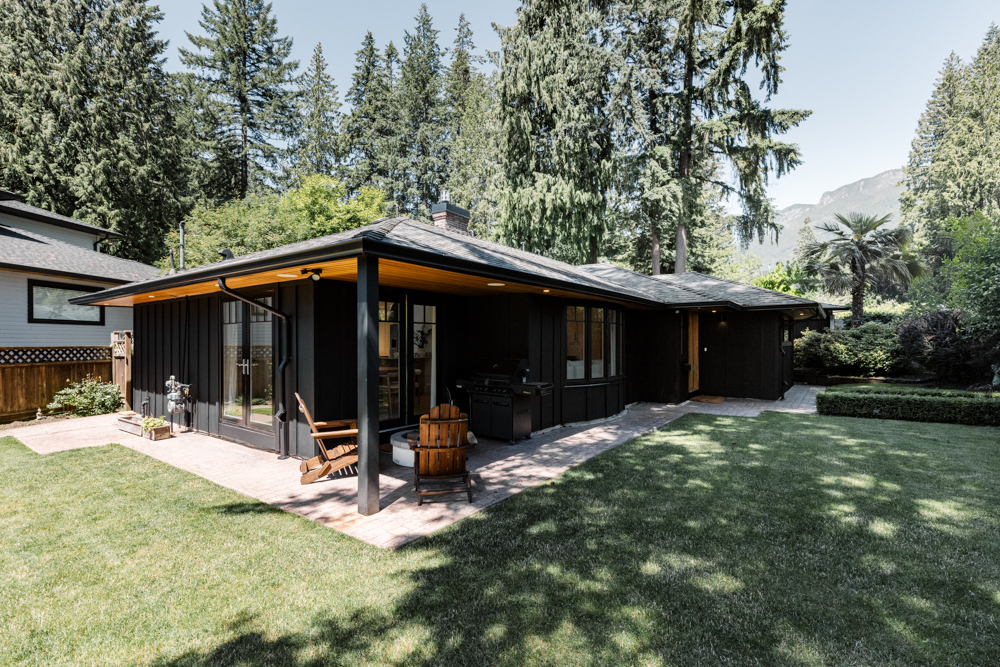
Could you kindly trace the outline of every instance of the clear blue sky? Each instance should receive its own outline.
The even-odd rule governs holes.
[[[816,203],[823,192],[904,164],[918,119],[944,60],[953,50],[964,60],[971,59],[992,22],[1000,23],[1000,0],[789,0],[786,22],[791,44],[782,62],[786,68],[781,86],[771,105],[814,110],[813,116],[787,136],[802,149],[804,164],[789,175],[772,183],[768,191],[779,208],[798,203]],[[404,32],[412,27],[420,2],[399,0],[372,2],[324,2],[317,0],[285,0],[273,3],[280,33],[294,38],[294,56],[306,65],[316,42],[321,42],[342,97],[349,86],[357,50],[366,31],[372,31],[380,49],[391,39],[402,51]],[[515,20],[518,3],[510,0],[467,3],[445,0],[427,3],[444,47],[451,45],[461,11],[470,21],[479,49],[497,49],[500,43],[490,23],[509,25]],[[176,47],[187,44],[186,31],[197,34],[202,0],[166,0],[159,5],[166,16],[160,26],[160,36],[170,41],[167,68],[180,69]]]

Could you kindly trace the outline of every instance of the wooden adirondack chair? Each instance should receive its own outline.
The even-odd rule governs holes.
[[[344,420],[321,422],[314,421],[305,403],[299,394],[295,393],[300,412],[304,414],[309,424],[312,436],[318,445],[320,452],[318,456],[302,461],[300,465],[301,478],[299,483],[306,485],[345,467],[358,462],[357,440],[358,430],[356,421]],[[329,448],[324,441],[332,439],[346,440],[345,443]]]
[[[468,430],[468,415],[460,412],[457,406],[445,404],[432,408],[429,414],[420,417],[420,438],[418,446],[413,446],[414,456],[414,477],[419,506],[425,496],[430,495],[467,492],[470,503],[472,503],[472,491],[470,475],[466,468],[466,450],[476,439]],[[425,488],[422,483],[430,481],[434,482],[461,480],[462,486],[451,485],[444,488],[435,487]]]

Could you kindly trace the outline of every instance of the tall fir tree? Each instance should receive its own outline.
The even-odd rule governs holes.
[[[357,60],[351,86],[345,98],[352,108],[346,117],[341,138],[342,152],[347,167],[343,179],[349,193],[354,194],[363,185],[373,185],[377,180],[379,145],[377,127],[381,121],[380,117],[383,112],[384,98],[383,63],[372,34],[368,32],[363,39],[361,47],[356,53]]]
[[[380,110],[376,122],[376,140],[377,150],[376,173],[376,186],[386,193],[389,201],[393,204],[393,212],[405,209],[410,171],[410,167],[407,154],[406,129],[404,125],[401,92],[401,65],[399,53],[394,44],[390,41],[383,54],[383,68],[380,79],[380,86],[377,90],[377,106]]]
[[[579,5],[552,0],[527,0],[519,11],[516,24],[500,29],[502,59],[498,89],[503,163],[503,185],[499,195],[499,236],[507,243],[545,253],[564,247],[560,254],[576,261],[597,261],[600,243],[608,227],[606,215],[608,193],[615,173],[616,148],[613,141],[614,97],[611,93],[612,56],[604,47],[605,11],[594,4]]]
[[[499,173],[499,139],[494,81],[476,69],[484,59],[476,54],[470,24],[462,13],[456,32],[451,63],[446,76],[444,95],[447,109],[448,175],[446,185],[451,201],[470,210],[470,228],[478,235],[492,238],[496,220],[496,190]]]
[[[736,196],[744,211],[735,220],[735,233],[744,244],[754,237],[762,240],[768,233],[777,234],[774,210],[765,190],[772,172],[779,177],[801,163],[797,146],[774,139],[808,118],[810,111],[768,109],[755,99],[745,76],[751,62],[762,76],[761,87],[768,98],[777,92],[781,79],[780,55],[787,47],[784,25],[785,0],[679,0],[673,4],[663,29],[670,29],[670,58],[676,68],[676,85],[671,86],[674,121],[672,148],[677,161],[674,171],[680,186],[680,209],[676,227],[675,273],[686,271],[688,225],[698,213],[697,199],[713,171],[703,167],[722,156],[735,175],[736,185],[716,179],[715,183],[728,196]]]
[[[917,229],[916,242],[932,271],[938,271],[943,262],[952,256],[950,237],[947,231],[946,220],[956,213],[949,204],[946,193],[949,177],[944,145],[947,134],[955,125],[958,115],[962,78],[964,66],[956,54],[952,53],[945,61],[931,97],[918,123],[916,136],[912,142],[908,163],[905,168],[907,188],[901,197],[901,210],[903,222]]]
[[[405,203],[405,211],[413,217],[429,219],[431,206],[438,201],[441,187],[447,178],[446,111],[442,98],[442,60],[444,53],[437,41],[438,30],[434,29],[426,4],[422,4],[418,13],[414,30],[406,33],[398,95],[409,171]]]
[[[298,135],[291,148],[293,169],[301,176],[309,174],[333,174],[340,163],[340,132],[342,120],[341,107],[336,84],[327,71],[327,64],[322,52],[322,44],[317,44],[307,70],[301,78],[297,103],[300,123]]]
[[[182,150],[176,126],[168,81],[162,67],[165,42],[156,38],[155,26],[163,17],[158,9],[138,0],[0,0],[0,177],[5,187],[23,193],[28,203],[110,228],[125,235],[125,239],[109,244],[113,253],[149,263],[162,254],[164,234],[179,218],[183,205],[179,184]]]
[[[267,187],[279,162],[280,150],[275,143],[293,136],[297,118],[293,85],[298,62],[289,59],[292,47],[292,38],[278,36],[277,20],[271,15],[272,5],[261,0],[213,0],[212,8],[203,5],[199,23],[205,35],[186,34],[196,50],[180,49],[181,63],[196,72],[198,82],[206,87],[227,111],[222,119],[224,130],[236,137],[239,147],[237,197],[244,198],[252,185]]]

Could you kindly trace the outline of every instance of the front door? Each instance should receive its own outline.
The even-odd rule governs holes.
[[[276,449],[273,388],[274,384],[274,326],[271,314],[262,309],[238,300],[222,301],[222,416],[220,420],[220,435],[265,449]],[[273,294],[267,292],[254,297],[257,301],[273,307]]]
[[[699,314],[696,312],[690,312],[688,316],[688,334],[687,338],[688,346],[688,363],[689,367],[688,382],[688,392],[692,393],[699,390],[700,386],[699,345]]]

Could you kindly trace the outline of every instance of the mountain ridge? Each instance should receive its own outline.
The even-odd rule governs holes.
[[[772,268],[777,261],[788,262],[792,260],[799,230],[803,227],[806,218],[810,218],[812,225],[835,220],[834,214],[857,213],[876,216],[891,215],[891,223],[898,223],[900,210],[899,198],[904,189],[899,183],[906,177],[902,168],[888,170],[823,193],[817,204],[794,204],[777,211],[776,221],[781,227],[778,243],[752,244],[745,252],[760,257],[765,270]]]

